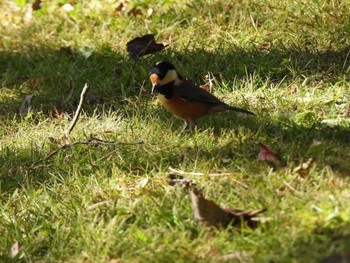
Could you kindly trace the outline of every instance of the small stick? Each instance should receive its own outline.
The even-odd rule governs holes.
[[[86,93],[89,88],[89,87],[86,82],[81,93],[80,98],[79,104],[76,111],[74,116],[71,122],[69,127],[68,128],[65,132],[64,134],[65,138],[69,138],[69,136],[76,124],[80,115],[85,98]]]
[[[135,145],[144,144],[144,142],[143,141],[137,142],[121,142],[105,141],[100,139],[94,138],[89,138],[88,140],[84,141],[79,141],[69,144],[65,144],[61,146],[55,150],[51,152],[46,156],[30,165],[29,170],[33,170],[37,168],[37,164],[38,164],[47,160],[51,158],[55,155],[60,151],[64,149],[78,145],[82,145],[105,146],[112,146],[131,145]]]

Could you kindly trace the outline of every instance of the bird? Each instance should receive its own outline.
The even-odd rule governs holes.
[[[149,72],[149,76],[152,86],[151,94],[157,93],[157,97],[164,108],[176,117],[184,120],[185,124],[182,131],[188,128],[191,130],[196,126],[196,121],[203,117],[215,113],[230,110],[247,114],[255,115],[253,112],[243,109],[231,106],[223,102],[209,92],[199,87],[192,82],[186,79],[180,74],[178,72],[173,64],[167,61],[161,61],[152,66]]]

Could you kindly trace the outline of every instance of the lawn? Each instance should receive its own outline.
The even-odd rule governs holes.
[[[199,0],[64,1],[60,0],[43,1],[42,5],[32,7],[33,2],[22,0],[1,0],[0,5],[0,203],[0,262],[304,262],[350,262],[350,45],[350,2],[333,0],[280,1],[272,0],[209,1]],[[206,75],[216,76],[212,83],[212,93],[227,103],[253,111],[257,116],[240,116],[232,112],[224,112],[201,119],[195,132],[180,133],[183,123],[164,110],[150,93],[151,86],[148,76],[149,67],[162,59],[172,62],[182,75],[200,85],[208,85]],[[268,208],[262,217],[269,220],[253,230],[246,227],[213,229],[199,225],[193,218],[190,196],[183,187],[170,185],[167,176],[172,167],[196,182],[206,197],[225,207],[249,209]],[[157,41],[168,45],[164,50],[135,60],[128,56],[126,45],[131,39],[150,33],[154,34]],[[93,137],[113,143],[109,145],[93,145],[79,144],[63,147],[60,139],[69,125],[79,102],[80,94],[85,83],[89,86],[81,115],[70,135],[71,144]],[[286,165],[274,169],[266,162],[258,160],[260,141],[280,155]],[[19,111],[25,96],[35,93],[28,116],[21,117]],[[312,157],[313,163],[303,174],[294,170]]]

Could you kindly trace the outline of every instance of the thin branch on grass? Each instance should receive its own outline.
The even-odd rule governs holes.
[[[80,98],[79,104],[76,111],[74,116],[70,124],[70,125],[66,131],[65,130],[64,137],[68,139],[69,139],[70,134],[74,128],[79,118],[82,108],[85,98],[86,92],[88,91],[89,87],[86,82],[81,93]]]
[[[206,175],[210,177],[226,176],[230,176],[234,174],[230,173],[209,173],[193,172],[188,172],[177,169],[175,169],[171,167],[168,167],[169,171],[177,174],[186,175],[202,176]],[[231,177],[229,178],[232,180],[243,187],[247,189],[248,188],[250,188],[247,185],[239,181],[238,180]]]
[[[77,145],[82,145],[103,146],[116,146],[133,145],[137,145],[144,144],[144,142],[143,141],[135,142],[120,142],[106,141],[96,138],[92,137],[84,141],[77,141],[69,144],[65,144],[53,151],[43,158],[37,161],[30,165],[29,170],[33,170],[37,168],[38,168],[38,164],[43,162],[46,161],[51,158],[62,150],[69,148],[71,148]]]

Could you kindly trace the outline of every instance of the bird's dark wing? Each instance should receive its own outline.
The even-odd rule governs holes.
[[[220,104],[225,104],[222,102],[217,98],[209,92],[205,90],[200,88],[189,81],[185,80],[181,84],[177,85],[174,87],[174,91],[183,99],[189,101],[197,102],[201,102],[215,105]]]
[[[196,102],[201,102],[211,106],[213,110],[213,112],[218,112],[226,110],[230,110],[247,114],[254,115],[256,115],[255,114],[247,110],[231,106],[221,101],[216,97],[209,92],[195,85],[191,82],[186,80],[182,80],[182,82],[174,87],[174,91],[184,100]]]

